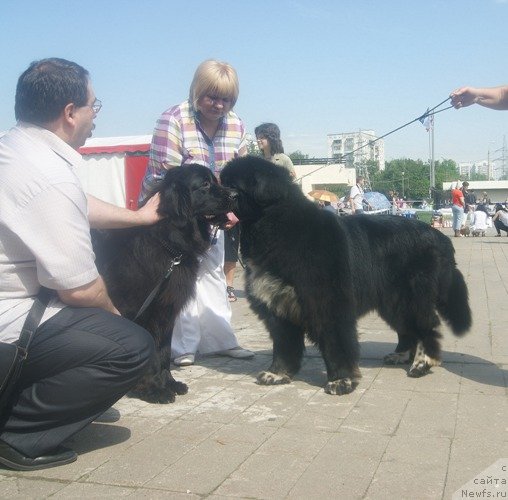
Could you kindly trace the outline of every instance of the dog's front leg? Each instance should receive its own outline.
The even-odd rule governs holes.
[[[268,370],[260,372],[257,377],[257,383],[264,385],[289,384],[293,376],[298,372],[300,368],[304,350],[304,334],[302,329],[286,320],[273,316],[265,319],[265,323],[269,331],[273,341],[273,357],[271,366]]]
[[[328,325],[328,331],[318,334],[319,342],[319,346],[326,366],[328,381],[324,389],[327,394],[338,395],[348,394],[353,391],[358,384],[361,374],[359,368],[359,346],[356,329],[354,323],[349,325],[344,321],[341,325]]]
[[[174,395],[183,395],[188,393],[188,387],[185,383],[177,381],[173,376],[170,369],[171,359],[171,347],[172,335],[174,324],[170,324],[168,327],[167,333],[163,336],[164,344],[160,349],[161,365],[161,370],[164,374],[165,378],[165,386],[168,392],[172,393]]]
[[[168,374],[167,370],[163,370],[161,366],[161,358],[159,352],[156,352],[147,371],[134,388],[130,391],[129,395],[151,403],[157,403],[164,404],[174,402],[176,393],[173,391],[168,389]]]

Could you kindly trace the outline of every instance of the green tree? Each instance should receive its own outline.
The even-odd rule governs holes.
[[[290,157],[292,161],[306,159],[310,158],[309,157],[309,155],[303,153],[299,150],[296,150],[296,151],[289,153],[288,156]]]
[[[442,189],[442,184],[445,182],[449,182],[458,180],[459,176],[459,172],[458,167],[456,162],[450,159],[446,160],[438,161],[435,162],[435,175],[436,189]]]
[[[403,158],[385,162],[385,171],[378,171],[371,179],[371,183],[374,190],[383,192],[387,194],[391,191],[398,193],[398,195],[407,199],[420,199],[428,197],[429,183],[429,166],[420,160],[414,160]]]
[[[247,139],[247,154],[249,155],[258,156],[262,156],[261,152],[257,146],[257,142],[252,139]]]
[[[474,181],[484,181],[488,180],[488,176],[487,176],[484,174],[477,173],[473,173],[469,176],[469,180]]]
[[[417,200],[429,198],[430,186],[430,164],[421,160],[414,160],[406,158],[402,158],[386,162],[384,171],[378,171],[372,175],[369,173],[373,190],[383,192],[387,195],[391,190],[409,200]],[[457,165],[453,160],[435,161],[435,175],[436,187],[432,197],[434,198],[436,193],[439,193],[439,198],[443,198],[442,187],[443,182],[447,182],[457,180],[459,175]]]
[[[361,164],[355,164],[356,171],[358,172],[362,172],[366,168],[368,172],[369,178],[371,179],[377,175],[379,171],[379,162],[375,160],[367,160],[366,162],[360,165]]]

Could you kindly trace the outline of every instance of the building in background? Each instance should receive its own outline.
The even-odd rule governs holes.
[[[384,141],[376,136],[374,131],[370,130],[360,130],[357,132],[330,134],[327,135],[328,154],[329,158],[341,159],[345,160],[346,166],[361,168],[369,161],[374,161],[378,162],[380,171],[385,169],[385,162]]]
[[[485,175],[488,180],[508,180],[508,149],[505,135],[503,138],[503,144],[501,148],[492,150],[489,148],[486,160],[483,160],[471,162],[462,162],[458,164],[459,171],[461,178],[473,179],[475,174]]]
[[[470,179],[477,175],[484,175],[486,178],[486,180],[494,180],[493,174],[495,167],[494,162],[490,162],[487,160],[480,160],[482,161],[470,162],[462,162],[458,164],[459,173],[460,179]]]

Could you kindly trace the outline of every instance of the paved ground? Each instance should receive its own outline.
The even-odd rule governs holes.
[[[27,474],[0,469],[0,498],[83,498],[132,496],[136,498],[234,498],[449,499],[460,487],[458,498],[467,498],[486,488],[482,498],[507,498],[508,464],[507,424],[508,308],[508,238],[454,238],[459,267],[468,281],[475,325],[469,335],[459,340],[444,330],[444,364],[422,379],[407,378],[404,367],[383,367],[382,357],[394,348],[396,336],[375,314],[362,319],[359,324],[362,351],[361,364],[363,378],[357,390],[348,396],[327,396],[321,387],[325,384],[324,364],[313,347],[308,349],[302,370],[292,385],[268,387],[254,384],[255,373],[269,365],[272,348],[267,333],[250,311],[243,296],[233,305],[234,323],[242,345],[257,352],[253,360],[241,361],[217,357],[204,357],[193,367],[175,370],[176,377],[188,383],[191,391],[171,405],[152,405],[127,397],[68,443],[80,454],[78,461],[67,466]],[[500,459],[504,459],[495,472],[485,470]],[[476,483],[464,484],[478,476]]]

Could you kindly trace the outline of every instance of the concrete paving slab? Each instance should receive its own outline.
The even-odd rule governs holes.
[[[328,442],[318,454],[285,498],[298,499],[342,498],[353,499],[363,498],[368,489],[377,470],[382,457],[390,440],[390,436],[363,432],[348,430],[333,434]]]
[[[436,499],[441,498],[444,489],[446,477],[446,469],[441,465],[447,462],[450,449],[450,439],[446,438],[401,436],[395,436],[390,442],[375,474],[364,498],[369,499],[391,498],[396,499]]]

